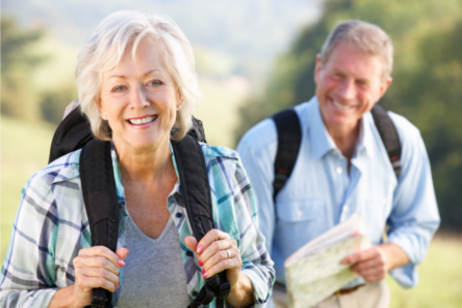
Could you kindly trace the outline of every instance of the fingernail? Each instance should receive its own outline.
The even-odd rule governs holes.
[[[201,268],[203,265],[202,261],[200,260],[199,259],[198,264]]]
[[[121,282],[119,280],[118,285],[119,287],[121,283]]]
[[[119,266],[124,267],[125,265],[124,261],[122,260],[118,260],[117,262]]]
[[[117,292],[117,288],[116,286],[114,292]]]
[[[118,275],[117,276],[119,277],[120,276],[120,272],[116,274]]]
[[[129,253],[129,249],[127,248],[126,247],[127,253],[128,254]]]
[[[205,269],[202,268],[201,272],[202,270],[202,274],[206,273]]]
[[[203,250],[204,249],[202,245],[200,245],[197,249],[197,253],[201,253]]]
[[[208,273],[206,272],[202,274],[202,277],[206,278],[208,275]]]

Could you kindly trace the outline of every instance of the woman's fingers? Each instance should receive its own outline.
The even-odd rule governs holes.
[[[108,290],[114,292],[120,284],[119,276],[120,274],[120,268],[125,265],[124,260],[128,254],[128,249],[124,248],[117,249],[115,253],[106,247],[102,246],[97,246],[79,250],[79,255],[75,258],[73,262],[75,270],[75,293],[86,298],[93,288],[98,288],[100,287]]]
[[[236,248],[229,248],[225,250],[219,250],[206,261],[203,266],[203,277],[210,277],[225,270],[231,269],[240,268],[242,264],[242,261],[240,257],[239,250]]]

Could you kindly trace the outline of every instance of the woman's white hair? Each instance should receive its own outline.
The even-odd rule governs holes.
[[[326,63],[334,47],[341,41],[358,48],[364,52],[374,55],[378,55],[382,60],[382,81],[384,81],[391,75],[393,64],[393,45],[388,35],[378,26],[359,20],[349,20],[347,21],[339,22],[326,39],[321,51],[321,60],[323,65]]]
[[[182,107],[178,110],[171,138],[175,140],[181,140],[192,126],[191,116],[195,108],[202,98],[198,88],[194,57],[190,43],[174,21],[154,14],[149,15],[136,11],[118,11],[109,15],[100,23],[95,32],[84,44],[78,55],[76,69],[76,74],[79,98],[82,112],[89,118],[94,136],[102,140],[110,140],[112,132],[107,122],[102,119],[99,113],[96,102],[99,98],[102,82],[102,73],[115,68],[126,54],[131,52],[134,57],[138,45],[142,38],[147,37],[152,38],[158,47],[152,52],[159,52],[166,68],[177,85],[182,103]]]

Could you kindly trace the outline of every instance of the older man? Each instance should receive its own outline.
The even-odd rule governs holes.
[[[283,294],[285,282],[283,261],[306,243],[355,214],[361,214],[365,219],[373,246],[367,250],[356,253],[346,258],[341,262],[351,265],[351,269],[359,273],[359,277],[319,304],[318,307],[388,307],[390,298],[384,279],[388,271],[404,287],[416,286],[418,279],[416,265],[423,261],[430,241],[439,224],[439,217],[434,192],[429,162],[423,141],[417,128],[403,117],[391,112],[385,113],[396,130],[400,149],[401,171],[393,169],[392,163],[396,158],[389,155],[370,111],[390,86],[393,57],[393,47],[387,34],[377,26],[359,20],[351,20],[337,25],[330,34],[316,60],[315,76],[316,94],[310,101],[299,105],[294,108],[300,122],[301,140],[295,165],[288,180],[276,196],[273,186],[275,175],[274,166],[278,145],[278,134],[273,119],[266,119],[250,130],[237,146],[256,193],[260,220],[259,225],[267,240],[267,246],[275,262],[278,283],[273,296],[277,306],[285,307]],[[383,232],[387,229],[387,241],[383,242]]]

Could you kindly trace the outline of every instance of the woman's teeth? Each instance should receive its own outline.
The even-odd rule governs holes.
[[[351,108],[349,106],[345,105],[343,105],[339,103],[334,100],[333,99],[333,104],[337,107],[341,109],[345,109],[344,110]]]
[[[149,116],[144,118],[136,119],[130,119],[129,122],[134,125],[139,125],[149,123],[153,121],[157,118],[157,115],[153,115],[155,116]]]

